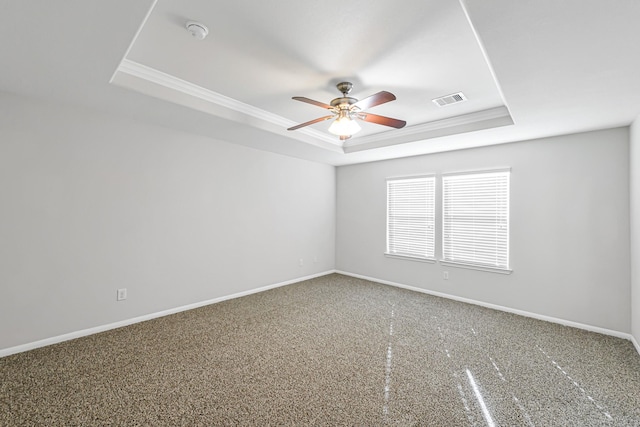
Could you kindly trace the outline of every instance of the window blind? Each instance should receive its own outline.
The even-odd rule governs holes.
[[[509,269],[509,195],[510,171],[453,175],[443,176],[443,260],[448,261],[504,269]]]
[[[434,233],[435,213],[435,177],[423,177],[419,178],[387,180],[387,254],[420,258],[434,258],[435,237]]]

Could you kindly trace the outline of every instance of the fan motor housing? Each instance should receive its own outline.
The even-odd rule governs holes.
[[[338,107],[343,106],[347,107],[358,102],[358,100],[354,98],[350,97],[341,97],[339,98],[333,99],[329,104],[333,107]]]

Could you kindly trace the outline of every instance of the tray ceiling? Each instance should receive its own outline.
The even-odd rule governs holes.
[[[113,77],[112,83],[152,96],[327,150],[342,154],[417,141],[513,123],[474,31],[460,2],[406,1],[401,9],[393,1],[325,1],[311,4],[294,0],[271,2],[213,2],[201,0],[168,1],[159,0],[151,11]],[[351,96],[361,99],[382,90],[393,92],[398,100],[373,108],[370,112],[407,121],[407,127],[399,130],[361,121],[363,130],[344,143],[327,131],[330,121],[322,122],[290,133],[286,128],[327,114],[324,109],[291,100],[292,96],[303,96],[327,103],[340,95],[334,84],[346,80],[355,83]],[[209,36],[198,41],[186,31],[185,22],[196,20],[209,27]],[[468,100],[440,108],[431,99],[462,91]]]

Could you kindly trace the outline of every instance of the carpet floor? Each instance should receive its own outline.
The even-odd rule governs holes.
[[[640,357],[629,341],[339,275],[331,275],[69,341],[0,359],[0,426],[192,426],[341,425],[374,426],[640,426]]]

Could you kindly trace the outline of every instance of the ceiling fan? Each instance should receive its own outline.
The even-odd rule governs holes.
[[[391,93],[386,91],[382,91],[361,100],[347,96],[352,90],[353,84],[349,82],[341,82],[336,85],[337,89],[341,92],[343,96],[332,100],[330,105],[304,97],[293,97],[292,99],[321,107],[329,110],[333,114],[316,119],[288,128],[289,131],[294,130],[323,121],[336,118],[328,130],[332,133],[339,136],[342,141],[346,140],[362,129],[355,120],[357,119],[399,129],[406,125],[405,121],[378,115],[368,113],[363,110],[395,100],[397,98]]]

